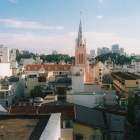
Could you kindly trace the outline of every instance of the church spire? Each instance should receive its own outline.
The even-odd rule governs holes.
[[[82,22],[81,13],[83,12],[80,12],[80,21],[78,35],[78,45],[79,47],[79,43],[82,41],[83,44],[84,42],[84,38],[83,31]]]

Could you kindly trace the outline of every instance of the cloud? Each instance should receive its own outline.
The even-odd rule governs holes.
[[[103,0],[99,0],[100,3],[104,3],[104,1]]]
[[[95,18],[103,18],[103,16],[99,15]]]
[[[30,33],[17,34],[5,33],[0,33],[0,40],[1,44],[3,44],[8,47],[17,49],[18,48],[22,50],[29,50],[30,52],[42,54],[46,53],[49,54],[53,51],[51,50],[57,50],[61,53],[65,54],[69,54],[72,56],[74,56],[75,52],[75,40],[77,36],[77,32],[71,32],[66,34],[60,35],[56,35],[52,34],[45,36],[37,35]],[[138,52],[139,52],[140,42],[140,40],[138,39],[133,39],[120,37],[116,34],[112,33],[92,32],[85,32],[84,34],[86,38],[87,49],[87,53],[89,53],[89,50],[97,50],[98,47],[107,47],[111,48],[111,45],[116,43],[120,45],[120,47],[124,47],[124,51],[127,51],[127,53]]]
[[[0,26],[14,28],[25,28],[40,29],[64,29],[64,27],[58,26],[54,27],[56,26],[44,26],[39,23],[41,22],[28,22],[20,21],[16,19],[12,18],[13,19],[0,19]]]
[[[8,0],[13,3],[18,3],[18,1],[16,0]]]

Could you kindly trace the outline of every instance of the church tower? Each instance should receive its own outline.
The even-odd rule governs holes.
[[[86,82],[89,82],[92,77],[93,77],[89,70],[89,65],[87,61],[87,56],[86,43],[86,39],[84,39],[83,30],[82,24],[82,20],[80,17],[80,22],[79,26],[78,37],[75,42],[75,66],[80,66],[85,67],[86,77]]]
[[[80,22],[79,26],[78,37],[75,42],[75,66],[82,66],[86,68],[87,64],[87,59],[86,44],[86,39],[84,39],[83,31],[82,24],[82,20],[80,17]]]

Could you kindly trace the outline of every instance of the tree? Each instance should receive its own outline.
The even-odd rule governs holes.
[[[21,58],[26,59],[31,58],[36,59],[37,56],[33,53],[31,51],[31,53],[26,55],[22,54],[20,54],[16,56],[16,60],[19,62]]]
[[[132,56],[130,58],[123,55],[121,55],[114,53],[109,53],[107,54],[103,54],[96,57],[95,59],[102,62],[103,63],[104,63],[106,59],[107,61],[109,57],[110,57],[112,61],[116,64],[124,65],[122,64],[126,63],[124,62],[131,63],[131,60],[134,59],[136,60],[137,59]]]
[[[35,97],[40,97],[44,98],[45,97],[45,93],[42,92],[42,88],[39,86],[35,86],[35,88],[34,89],[30,91],[30,97],[34,98]]]
[[[103,78],[102,79],[102,83],[109,84],[113,84],[113,79],[111,75],[112,74],[104,74]]]

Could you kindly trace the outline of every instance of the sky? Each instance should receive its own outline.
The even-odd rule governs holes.
[[[69,54],[70,56],[74,56],[75,50],[75,39],[77,38],[80,19],[80,10],[82,13],[82,20],[84,35],[85,39],[86,37],[87,53],[91,50],[95,50],[97,54],[97,47],[107,47],[111,49],[111,45],[115,44],[119,44],[120,47],[123,47],[125,52],[129,54],[133,53],[140,54],[140,0],[0,0],[0,44],[2,44],[13,49],[29,50],[31,52],[41,54],[51,54],[52,50],[56,50],[60,53],[65,54]]]

